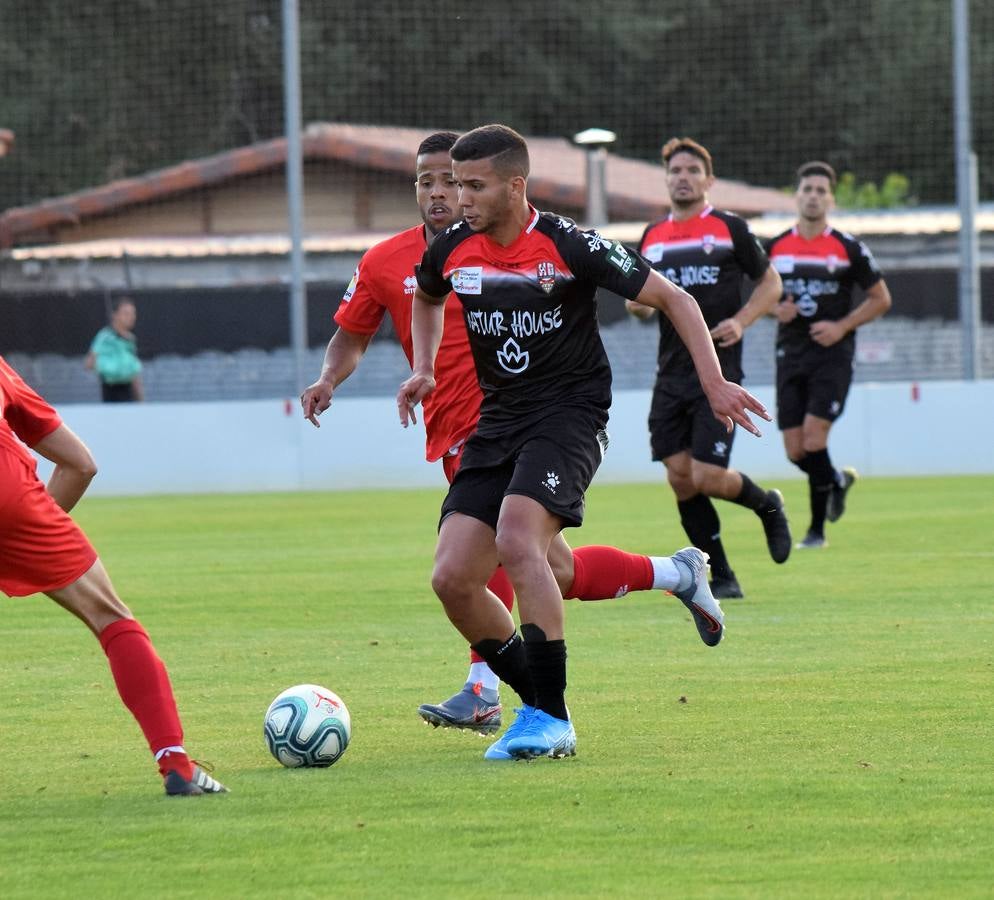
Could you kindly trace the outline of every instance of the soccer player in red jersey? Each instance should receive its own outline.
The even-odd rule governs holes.
[[[555,215],[536,211],[527,201],[528,153],[524,139],[507,126],[489,125],[464,134],[450,150],[464,218],[430,242],[418,271],[412,312],[413,374],[399,389],[397,400],[402,425],[416,420],[416,405],[430,398],[436,387],[435,359],[444,336],[446,308],[454,296],[461,307],[483,397],[475,431],[467,438],[459,468],[443,504],[432,584],[454,625],[523,702],[514,723],[484,754],[490,760],[573,755],[577,738],[565,704],[566,654],[562,587],[548,557],[563,528],[582,524],[585,492],[602,458],[611,396],[611,372],[598,330],[594,296],[598,285],[665,311],[690,349],[715,414],[731,429],[734,421],[756,433],[747,410],[769,418],[762,406],[743,389],[724,380],[709,336],[695,301],[622,247]],[[690,610],[704,642],[715,645],[721,636],[721,611],[708,590],[705,553],[690,547],[667,559],[664,583]],[[498,563],[505,568],[517,595],[522,625],[519,637],[509,611],[486,587]]]
[[[808,475],[811,519],[807,534],[797,547],[807,549],[825,547],[825,521],[836,522],[844,512],[846,495],[858,475],[852,467],[836,471],[827,449],[831,427],[842,413],[852,379],[857,328],[884,315],[891,306],[890,292],[867,246],[853,237],[830,226],[827,217],[834,204],[835,170],[827,163],[815,161],[803,164],[798,171],[796,197],[799,215],[796,225],[768,242],[767,249],[772,263],[783,279],[784,294],[775,311],[779,323],[777,341],[777,417],[788,459]],[[853,290],[857,285],[866,292],[860,304],[853,305]]]
[[[96,464],[83,442],[63,423],[57,413],[0,357],[0,590],[12,597],[42,592],[83,621],[96,636],[108,658],[118,692],[142,730],[158,765],[168,795],[190,795],[225,792],[225,788],[188,757],[183,745],[183,732],[167,671],[144,629],[121,601],[91,543],[68,514],[85,491],[96,472]],[[36,463],[27,446],[56,464],[47,487],[37,478]]]
[[[741,217],[713,209],[706,195],[714,179],[711,156],[704,146],[688,138],[674,138],[661,149],[672,207],[670,216],[646,228],[638,248],[656,270],[694,296],[710,330],[724,377],[736,383],[742,382],[742,333],[758,318],[773,311],[782,285],[759,243]],[[709,554],[712,574],[711,590],[719,598],[742,598],[743,591],[729,563],[720,537],[720,521],[711,497],[725,499],[755,511],[763,526],[770,555],[778,564],[787,561],[791,547],[791,536],[779,491],[762,489],[743,473],[729,467],[735,432],[726,433],[712,415],[689,354],[669,320],[661,316],[658,364],[649,418],[652,458],[665,464],[668,481],[675,495],[682,525],[694,545]],[[742,303],[741,292],[745,276],[757,282],[746,303]],[[629,311],[644,319],[655,311],[630,302]]]
[[[320,378],[300,395],[304,416],[317,427],[319,417],[331,404],[335,389],[354,371],[384,318],[389,315],[409,363],[413,358],[411,319],[416,267],[434,237],[458,219],[457,194],[449,151],[459,136],[448,131],[431,135],[419,146],[416,158],[416,196],[423,224],[407,230],[372,247],[363,258],[334,318],[339,327],[327,348]],[[444,327],[435,365],[436,390],[424,399],[423,411],[426,434],[426,456],[429,461],[441,459],[447,479],[451,482],[458,470],[465,441],[476,428],[482,397],[461,305],[453,295],[444,306]],[[549,558],[563,597],[585,600],[608,599],[668,585],[669,559],[629,553],[611,546],[589,546],[572,550],[560,534],[552,543]],[[489,734],[500,727],[499,679],[476,651],[471,651],[470,671],[464,687],[445,702],[421,705],[418,713],[430,724],[465,728]],[[514,592],[502,568],[497,568],[487,586],[509,610],[513,607]],[[717,630],[706,639],[716,642]]]

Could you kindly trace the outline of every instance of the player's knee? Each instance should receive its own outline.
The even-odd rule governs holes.
[[[671,468],[667,470],[667,478],[668,482],[675,494],[679,497],[690,496],[697,492],[695,480],[691,471],[677,470]]]
[[[531,562],[541,555],[532,536],[523,530],[512,527],[502,527],[499,523],[496,538],[497,553],[501,563],[510,573]]]
[[[692,473],[691,484],[694,492],[704,494],[708,496],[722,495],[723,486],[726,476],[727,470],[701,466],[695,466]]]
[[[432,588],[443,604],[458,603],[470,593],[469,580],[468,574],[463,567],[447,561],[436,561],[431,580]]]

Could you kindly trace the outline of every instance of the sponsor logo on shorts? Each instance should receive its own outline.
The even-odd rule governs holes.
[[[553,494],[556,494],[556,489],[561,482],[557,473],[551,471],[547,472],[545,480],[541,483]]]
[[[728,444],[725,442],[720,440],[715,442],[713,449],[714,456],[721,458],[726,457],[728,452]]]
[[[409,275],[403,279],[403,289],[405,295],[413,295],[417,286],[417,280],[415,276]]]

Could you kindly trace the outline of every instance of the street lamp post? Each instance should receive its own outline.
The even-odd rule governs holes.
[[[608,223],[609,217],[606,178],[607,148],[615,142],[616,136],[614,132],[598,128],[589,128],[573,136],[574,143],[586,150],[586,212],[587,224],[593,227],[598,227]]]

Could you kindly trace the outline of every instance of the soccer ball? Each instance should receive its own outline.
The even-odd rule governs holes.
[[[271,703],[265,715],[264,732],[266,743],[273,756],[285,767],[328,767],[338,760],[348,746],[351,736],[351,723],[350,714],[344,702],[332,691],[315,684],[302,684],[284,690]]]

